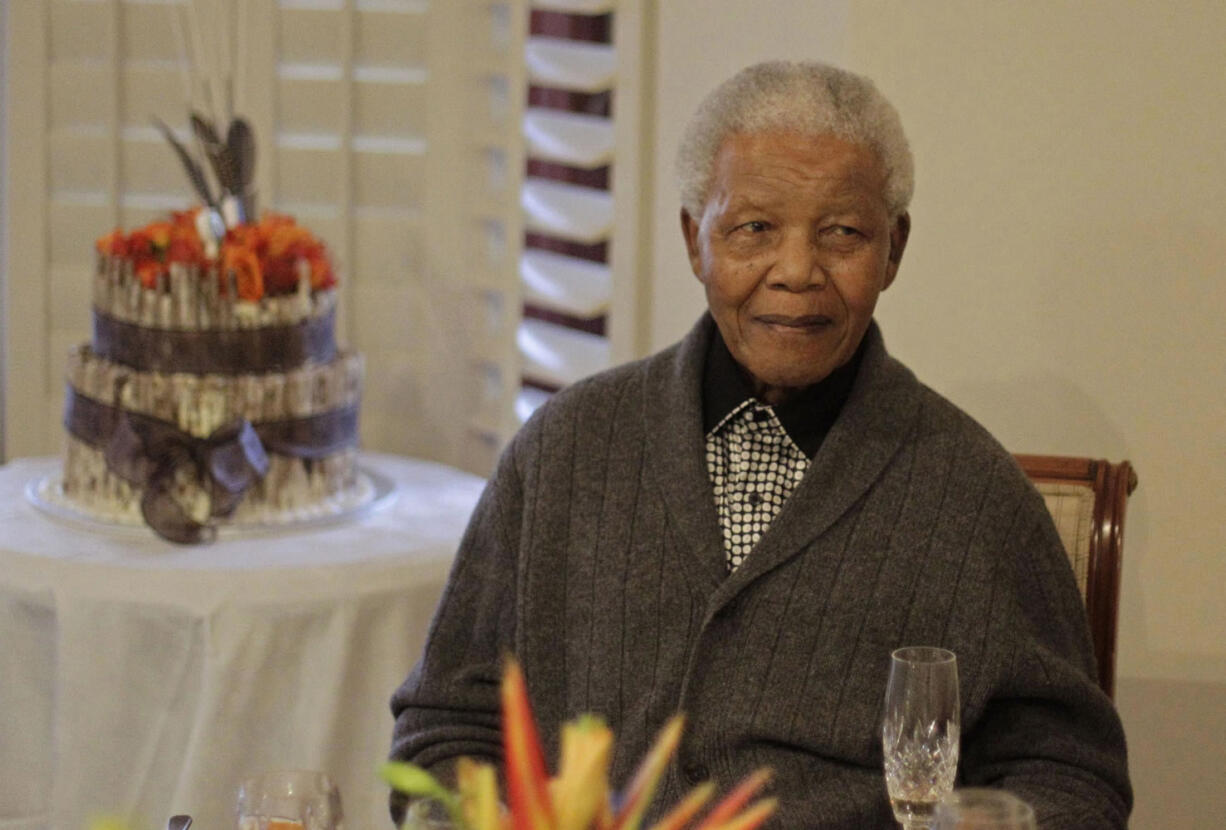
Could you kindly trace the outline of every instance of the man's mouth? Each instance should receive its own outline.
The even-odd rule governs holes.
[[[833,322],[828,316],[819,314],[801,315],[762,314],[756,318],[759,322],[776,327],[801,330],[815,329],[826,326]]]

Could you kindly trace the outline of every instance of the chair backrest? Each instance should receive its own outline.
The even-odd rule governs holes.
[[[1044,498],[1071,561],[1086,607],[1098,668],[1100,685],[1109,696],[1113,696],[1123,534],[1127,498],[1137,485],[1137,476],[1128,460],[1115,463],[1087,458],[1056,456],[1014,455],[1018,462]]]

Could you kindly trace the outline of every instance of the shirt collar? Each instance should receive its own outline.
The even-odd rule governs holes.
[[[772,408],[787,434],[808,457],[814,457],[851,391],[865,346],[865,337],[850,360],[822,380],[803,390],[788,402]],[[752,387],[746,373],[735,361],[716,326],[707,352],[703,374],[703,433],[709,434],[734,411],[755,400]]]

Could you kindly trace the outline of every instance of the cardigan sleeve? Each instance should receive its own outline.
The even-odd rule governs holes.
[[[392,694],[391,709],[395,720],[390,758],[429,768],[444,781],[451,781],[453,761],[462,756],[499,762],[502,754],[499,712],[499,688],[502,658],[513,651],[516,597],[517,519],[522,492],[512,445],[505,453],[477,504],[458,550],[446,587],[431,622],[424,652],[402,685]],[[393,793],[391,807],[393,819],[400,824],[406,801]]]
[[[989,625],[989,633],[998,643],[994,687],[973,730],[963,737],[963,785],[1000,787],[1014,792],[1033,806],[1043,830],[1115,830],[1125,828],[1132,801],[1122,726],[1113,704],[1098,686],[1084,609],[1059,538],[1037,494],[1023,508],[1024,519],[1013,536],[1014,546],[997,571],[997,593],[1003,610]]]

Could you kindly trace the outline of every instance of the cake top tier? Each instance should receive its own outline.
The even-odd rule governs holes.
[[[267,213],[255,224],[236,224],[210,244],[208,210],[197,209],[174,213],[169,220],[155,222],[127,233],[118,229],[97,240],[98,263],[92,300],[97,315],[153,328],[184,329],[227,329],[284,325],[329,314],[335,303],[336,276],[325,244],[287,215]]]
[[[305,278],[312,292],[332,288],[337,282],[327,249],[323,242],[289,216],[266,212],[256,224],[240,224],[227,228],[218,243],[212,243],[208,228],[208,212],[200,208],[173,213],[169,220],[158,221],[127,233],[117,229],[96,241],[96,248],[101,257],[130,261],[133,273],[145,289],[153,289],[169,277],[170,265],[179,264],[188,266],[201,275],[210,274],[220,280],[220,292],[225,295],[232,282],[239,300],[258,301],[267,296],[280,296],[298,292]]]

